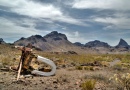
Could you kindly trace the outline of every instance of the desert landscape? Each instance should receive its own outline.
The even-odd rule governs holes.
[[[59,33],[54,31],[45,36],[44,37],[44,41],[42,36],[37,36],[39,35],[28,37],[30,38],[23,38],[17,41],[12,44],[6,43],[1,38],[0,51],[0,90],[54,90],[130,90],[130,60],[129,45],[122,38],[120,41],[118,45],[114,47],[109,46],[108,44],[103,45],[105,44],[103,42],[95,41],[88,44],[86,44],[86,46],[74,44],[69,41],[65,35]],[[19,80],[16,80],[17,75],[18,71],[11,69],[11,67],[14,68],[18,67],[19,61],[20,61],[21,51],[15,48],[15,45],[27,45],[25,44],[30,43],[34,46],[33,48],[33,52],[35,55],[39,55],[47,58],[51,60],[55,63],[56,67],[56,72],[54,75],[46,77],[44,76],[30,74],[22,75],[21,73]],[[44,68],[44,70],[48,69],[52,69],[47,65],[42,63],[40,64],[37,63],[35,58],[31,61],[31,66],[35,69],[39,69]],[[42,39],[44,43],[42,44],[41,45]],[[91,44],[94,43],[97,42],[96,44]]]
[[[0,90],[130,90],[130,0],[0,0]]]

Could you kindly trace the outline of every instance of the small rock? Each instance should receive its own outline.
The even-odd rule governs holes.
[[[41,80],[39,81],[43,84],[45,82]]]
[[[76,82],[75,85],[79,85],[79,82]]]
[[[34,85],[38,85],[36,82]]]
[[[54,88],[58,88],[58,86],[54,86]]]
[[[53,81],[53,83],[59,83],[57,81]]]
[[[4,81],[0,81],[0,83],[4,83]]]

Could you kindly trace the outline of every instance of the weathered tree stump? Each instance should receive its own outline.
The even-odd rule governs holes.
[[[19,64],[18,69],[18,73],[25,74],[30,74],[33,69],[30,65],[32,60],[35,56],[32,52],[32,46],[33,45],[29,44],[25,47],[26,46],[22,47],[19,47],[19,48],[22,52],[21,58]],[[19,75],[18,74],[18,76],[19,76]]]

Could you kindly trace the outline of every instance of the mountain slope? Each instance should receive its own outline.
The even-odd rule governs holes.
[[[37,48],[39,48],[43,50],[58,51],[67,51],[71,49],[71,48],[75,46],[69,41],[68,40],[65,34],[58,33],[57,31],[54,31],[50,33],[43,37],[39,35],[35,35],[27,38],[22,38],[14,42],[15,45],[25,45],[25,46],[29,43],[30,43]]]
[[[29,44],[27,43],[29,43],[36,47],[37,48],[39,48],[43,50],[48,50],[50,48],[51,49],[46,40],[40,35],[34,35],[32,36],[31,36],[27,38],[23,38],[23,37],[20,39],[14,42],[15,45],[25,46]],[[43,46],[44,46],[44,47],[43,48]]]

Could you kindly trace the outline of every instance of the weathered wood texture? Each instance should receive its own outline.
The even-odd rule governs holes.
[[[21,72],[21,73],[26,74],[26,73],[30,73],[30,71],[32,68],[30,66],[32,60],[35,56],[32,52],[31,46],[29,47],[23,47],[19,49],[23,52],[22,53],[20,61],[22,61]],[[18,71],[20,67],[20,62],[19,64]]]

